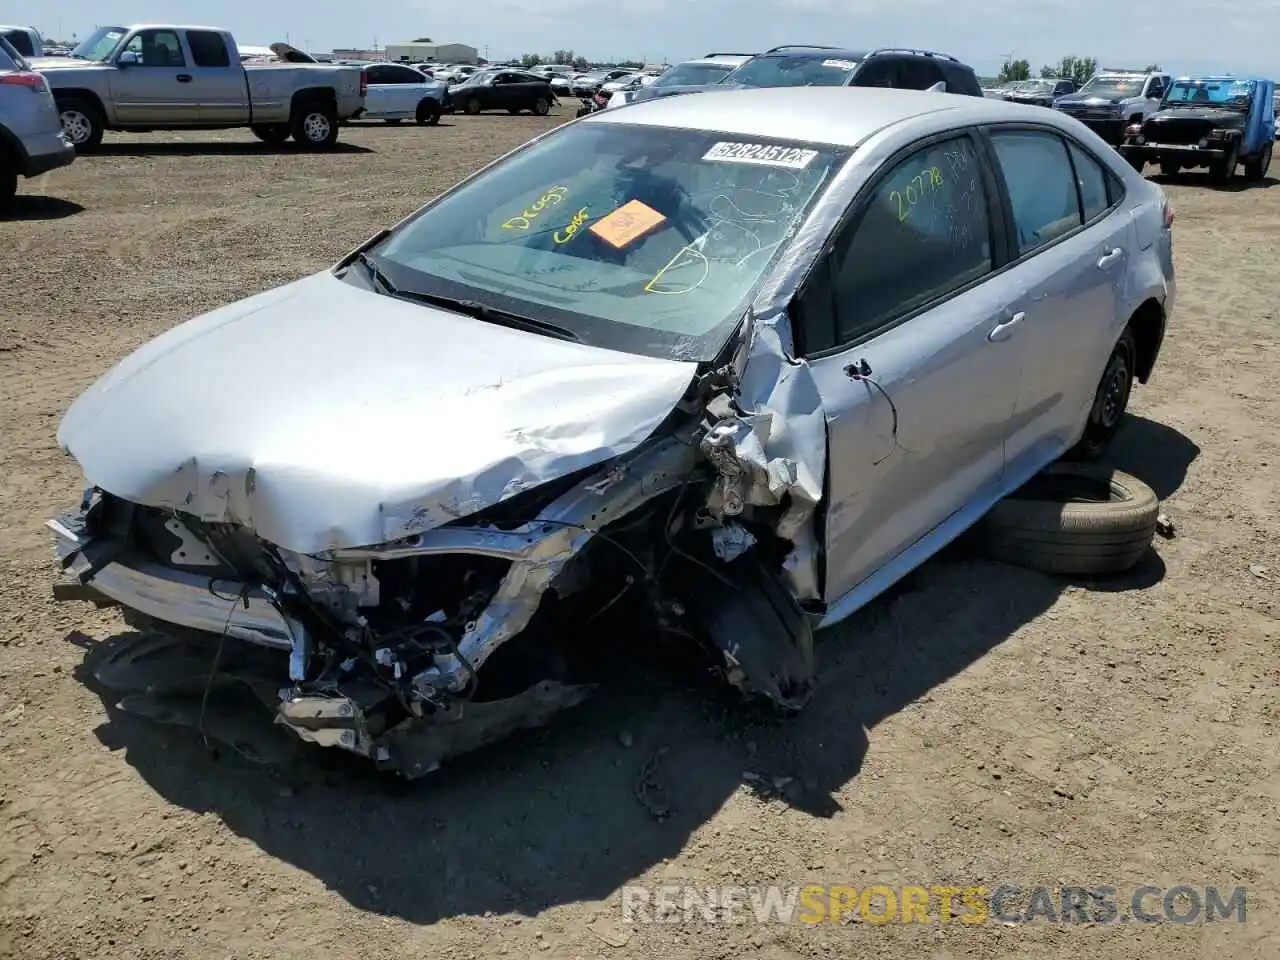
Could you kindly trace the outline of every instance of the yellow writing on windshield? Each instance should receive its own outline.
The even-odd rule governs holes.
[[[932,193],[945,184],[938,167],[934,166],[923,171],[911,179],[902,190],[892,190],[889,196],[890,202],[896,204],[898,222],[906,221],[912,209],[927,195]]]
[[[589,219],[588,207],[584,206],[578,210],[569,223],[561,230],[557,230],[553,235],[553,239],[556,244],[564,244],[574,237],[583,224]]]
[[[502,224],[503,229],[520,230],[528,230],[534,220],[544,212],[547,208],[556,206],[563,202],[569,191],[567,187],[558,185],[547,190],[543,195],[520,214],[509,219]]]

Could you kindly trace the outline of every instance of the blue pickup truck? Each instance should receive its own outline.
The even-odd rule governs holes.
[[[1175,176],[1184,169],[1207,168],[1214,183],[1227,183],[1235,174],[1238,166],[1243,165],[1247,180],[1260,181],[1265,178],[1272,158],[1276,129],[1275,83],[1260,77],[1208,76],[1179,78],[1170,85],[1156,113],[1127,128],[1119,151],[1140,172],[1148,161],[1159,165],[1162,175]]]

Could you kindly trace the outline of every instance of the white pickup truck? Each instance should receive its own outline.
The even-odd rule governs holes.
[[[242,64],[235,40],[228,31],[205,27],[146,24],[126,27],[100,27],[64,58],[37,58],[31,65],[46,77],[58,104],[64,130],[79,151],[96,148],[106,130],[219,129],[248,126],[262,141],[278,145],[291,136],[302,148],[329,149],[337,142],[339,124],[363,110],[368,78],[360,67],[322,64],[274,63]]]

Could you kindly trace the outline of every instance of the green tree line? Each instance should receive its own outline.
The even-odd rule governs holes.
[[[1097,58],[1069,54],[1056,63],[1043,65],[1038,73],[1041,78],[1059,78],[1072,79],[1079,85],[1083,85],[1097,70]],[[1032,71],[1030,62],[1025,59],[1010,59],[1003,64],[997,78],[999,83],[1008,83],[1031,79]],[[1160,64],[1149,64],[1144,68],[1145,72],[1160,71]]]
[[[549,54],[525,53],[518,59],[521,65],[527,67],[537,66],[541,64],[567,64],[581,70],[589,69],[594,64],[583,56],[577,54],[572,50],[556,50]],[[639,68],[645,65],[638,61],[624,61],[619,63],[599,64],[599,66],[614,67],[632,67]]]

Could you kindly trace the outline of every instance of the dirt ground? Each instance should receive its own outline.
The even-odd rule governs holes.
[[[322,156],[270,150],[238,133],[109,137],[106,149],[25,189],[16,219],[0,222],[0,898],[0,955],[19,957],[649,957],[1146,958],[1257,958],[1277,956],[1280,846],[1280,501],[1278,189],[1213,190],[1200,181],[1171,186],[1181,298],[1154,381],[1139,392],[1114,458],[1156,488],[1177,528],[1130,577],[1105,584],[1071,583],[983,561],[961,543],[846,625],[820,637],[820,689],[808,712],[788,723],[762,721],[688,683],[636,678],[543,731],[514,738],[407,790],[326,756],[269,768],[205,749],[193,732],[120,715],[84,682],[83,660],[96,644],[124,630],[116,613],[51,601],[54,564],[42,520],[79,497],[81,475],[53,442],[58,419],[75,395],[132,348],[186,318],[317,270],[480,164],[559,120],[496,115],[451,120],[437,128],[362,126],[344,131],[342,152]],[[797,924],[622,924],[619,888],[679,882],[701,885],[1115,885],[1125,894],[1138,884],[1247,887],[1247,922],[1174,924]]]

